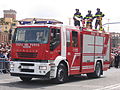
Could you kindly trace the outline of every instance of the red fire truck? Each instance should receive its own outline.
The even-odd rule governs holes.
[[[37,25],[34,24],[30,25],[22,25],[17,27],[14,33],[12,44],[11,57],[12,55],[10,66],[10,72],[12,76],[16,76],[20,77],[21,80],[25,81],[29,81],[33,78],[51,79],[55,81],[57,83],[63,83],[67,81],[69,76],[71,76],[81,74],[86,74],[90,78],[96,78],[100,77],[103,73],[103,71],[106,71],[109,67],[110,61],[110,36],[108,33],[91,29],[83,28],[78,28],[74,26],[55,25],[51,24]]]

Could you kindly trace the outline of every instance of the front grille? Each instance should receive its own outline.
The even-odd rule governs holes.
[[[34,72],[34,70],[32,69],[21,69],[21,72]]]
[[[30,68],[35,66],[34,65],[33,63],[21,63],[20,71],[23,72],[29,72],[34,73],[34,69],[32,69]]]
[[[21,63],[21,66],[34,66],[34,64],[28,63]]]
[[[36,58],[38,53],[28,52],[17,52],[18,57],[29,58]]]

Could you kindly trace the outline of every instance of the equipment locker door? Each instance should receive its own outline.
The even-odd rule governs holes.
[[[82,48],[83,46],[82,57],[82,73],[86,73],[94,71],[94,60],[95,52],[94,54],[95,50],[95,36],[88,33],[89,34],[83,34],[83,44]],[[87,33],[87,32],[88,31],[84,32]]]

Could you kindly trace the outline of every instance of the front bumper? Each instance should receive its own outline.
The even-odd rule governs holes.
[[[37,77],[42,76],[47,76],[47,77],[51,75],[49,74],[51,69],[51,67],[49,64],[51,63],[46,63],[32,62],[27,62],[15,61],[11,61],[10,64],[10,72],[12,76],[22,76],[20,75],[25,76]]]
[[[24,77],[37,78],[39,78],[45,80],[49,80],[50,78],[50,72],[49,72],[45,75],[39,75],[27,74],[15,73],[11,73],[10,72],[11,76]]]

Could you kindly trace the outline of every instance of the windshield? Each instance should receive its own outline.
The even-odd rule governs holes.
[[[13,39],[13,43],[48,43],[49,32],[49,28],[45,27],[32,27],[34,28],[30,27],[32,28],[17,28],[14,35]]]

